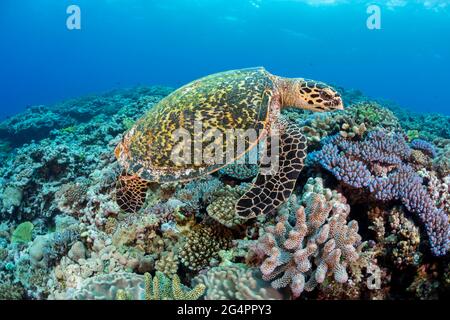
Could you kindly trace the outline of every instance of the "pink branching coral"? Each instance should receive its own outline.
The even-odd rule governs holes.
[[[339,193],[324,188],[321,178],[311,179],[306,184],[302,199],[295,210],[285,210],[281,209],[275,225],[267,227],[265,232],[252,249],[263,261],[260,267],[264,280],[271,281],[272,286],[277,289],[289,286],[295,298],[300,296],[303,291],[312,291],[319,283],[323,283],[328,275],[332,274],[337,282],[344,283],[349,279],[346,268],[349,263],[357,260],[359,256],[357,249],[361,239],[358,233],[358,225],[356,221],[346,222],[350,209],[345,198]]]

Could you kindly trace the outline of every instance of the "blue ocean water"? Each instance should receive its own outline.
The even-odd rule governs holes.
[[[263,65],[272,73],[285,76],[311,78],[350,88],[358,88],[373,97],[393,100],[400,105],[415,111],[450,113],[449,93],[450,63],[450,1],[417,0],[413,1],[395,0],[377,1],[309,0],[29,0],[1,0],[0,6],[0,118],[16,113],[29,105],[46,104],[81,95],[140,84],[158,84],[176,87],[204,75],[224,70]],[[378,4],[381,10],[381,30],[371,30],[366,27],[368,4]],[[75,4],[81,9],[81,30],[69,30],[66,25],[67,7]]]

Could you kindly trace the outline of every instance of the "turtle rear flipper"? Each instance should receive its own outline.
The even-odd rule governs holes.
[[[149,183],[142,179],[137,176],[130,176],[123,173],[118,179],[116,187],[116,201],[120,208],[124,211],[128,213],[136,213],[141,209],[145,202],[146,198],[146,194],[149,187]]]
[[[268,171],[260,164],[261,170],[252,186],[240,199],[236,205],[236,212],[241,218],[248,219],[252,218],[261,214],[269,214],[277,208],[287,200],[293,192],[297,178],[304,166],[304,160],[306,157],[307,142],[305,136],[301,133],[300,129],[296,124],[285,121],[280,121],[279,150],[278,155],[270,155],[273,157],[278,157],[278,164],[275,171],[273,168]],[[268,150],[272,149],[269,139],[267,145]]]

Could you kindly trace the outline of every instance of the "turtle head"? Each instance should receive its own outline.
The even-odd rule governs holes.
[[[284,98],[283,101],[283,105],[303,109],[305,109],[317,112],[323,112],[339,110],[343,110],[344,108],[342,97],[334,88],[324,83],[312,80],[302,79],[293,79],[288,81],[288,85],[284,85],[285,89],[282,94]]]

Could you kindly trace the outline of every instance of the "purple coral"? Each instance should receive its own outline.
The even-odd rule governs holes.
[[[390,165],[397,165],[411,156],[411,150],[408,146],[403,136],[399,133],[394,133],[389,135],[384,131],[372,131],[367,136],[366,140],[359,142],[352,142],[345,140],[341,140],[340,147],[345,150],[345,151],[348,156],[358,158],[367,161],[380,163]]]
[[[416,174],[414,170],[406,164],[401,166],[398,170],[387,177],[374,177],[369,188],[373,196],[377,199],[382,201],[399,200],[404,204],[407,210],[417,213],[424,224],[429,235],[433,253],[438,256],[445,255],[447,251],[449,243],[449,226],[448,217],[443,210],[437,209],[431,198],[424,187],[422,178]]]
[[[330,144],[326,144],[321,151],[310,154],[310,159],[321,164],[324,168],[333,173],[333,174],[338,180],[356,188],[367,187],[371,178],[371,174],[362,161],[352,160],[346,157],[339,150],[337,146]]]
[[[411,147],[416,150],[419,150],[423,152],[432,158],[436,157],[437,153],[435,146],[427,141],[420,139],[416,139],[411,142]]]
[[[312,153],[309,158],[313,163],[317,163],[330,172],[340,181],[354,188],[364,188],[369,191],[374,198],[380,201],[400,200],[410,212],[416,213],[424,224],[430,241],[432,253],[438,256],[445,255],[448,249],[450,240],[450,229],[447,215],[436,207],[423,185],[423,180],[407,163],[411,154],[411,149],[401,134],[395,133],[390,135],[383,131],[375,131],[368,134],[365,140],[357,142],[347,140],[338,136],[326,140],[322,150]],[[378,171],[383,168],[382,174]]]

